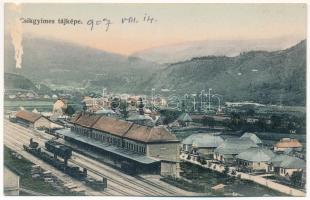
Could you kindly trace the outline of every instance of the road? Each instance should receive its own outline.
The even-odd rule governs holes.
[[[201,196],[204,194],[188,192],[163,182],[159,180],[159,176],[155,176],[151,179],[144,178],[143,176],[137,176],[135,177],[127,175],[123,173],[91,158],[89,158],[73,151],[73,157],[69,160],[69,164],[89,169],[87,174],[96,179],[101,179],[105,176],[108,180],[108,188],[103,192],[99,192],[95,191],[76,180],[59,171],[51,166],[45,163],[39,159],[24,151],[22,147],[23,144],[28,144],[31,137],[43,147],[45,141],[54,138],[51,135],[30,129],[8,121],[9,120],[4,120],[4,142],[6,146],[19,153],[27,159],[39,165],[44,169],[49,170],[66,183],[71,182],[86,190],[86,195],[123,196]]]
[[[289,195],[299,197],[303,197],[307,194],[306,193],[302,191],[296,189],[279,183],[274,182],[271,180],[258,175],[256,176],[241,172],[236,172],[236,173],[235,177],[239,175],[241,179],[250,180],[261,185],[263,185],[269,188],[283,193]],[[191,159],[190,160],[186,159],[188,155],[182,154],[181,154],[180,158],[185,161],[197,165],[214,170],[219,172],[223,172],[225,168],[225,166],[223,165],[212,163],[210,167],[209,168],[208,164],[203,165],[199,162]],[[234,167],[230,167],[230,171],[231,171],[235,168]]]

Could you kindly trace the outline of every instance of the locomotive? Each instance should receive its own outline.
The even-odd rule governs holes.
[[[23,145],[24,150],[33,155],[37,157],[61,171],[78,180],[83,181],[87,185],[93,189],[98,191],[103,190],[107,187],[107,180],[104,176],[101,181],[96,180],[91,178],[87,175],[87,169],[84,167],[82,171],[78,166],[72,166],[68,165],[67,160],[71,158],[72,154],[72,149],[55,141],[51,140],[45,142],[45,147],[48,152],[43,151],[39,146],[37,142],[34,142],[31,137],[29,145]],[[57,156],[61,157],[64,161],[57,158]],[[52,157],[51,152],[53,155]]]

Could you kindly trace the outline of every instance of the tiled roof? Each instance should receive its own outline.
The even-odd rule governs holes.
[[[78,125],[90,128],[95,124],[100,117],[100,116],[87,113],[83,113],[79,115],[81,116],[77,118],[73,123],[77,124]]]
[[[228,138],[218,147],[215,150],[215,152],[222,154],[238,154],[250,148],[254,147],[258,147],[253,141],[247,138]]]
[[[139,141],[148,143],[155,142],[166,142],[170,141],[171,142],[178,141],[175,135],[170,132],[164,127],[163,126],[153,127],[142,126],[140,125],[134,124],[124,136],[124,138],[126,138]]]
[[[243,138],[248,138],[252,140],[255,144],[262,144],[262,141],[255,135],[257,134],[247,132],[245,133],[240,137]]]
[[[267,162],[271,160],[275,155],[271,150],[263,148],[251,148],[237,155],[236,158],[243,160],[254,162]]]
[[[94,129],[101,131],[106,132],[119,136],[123,136],[129,129],[133,124],[134,123],[121,120],[116,119],[109,117],[102,116],[93,126]]]
[[[35,113],[24,110],[20,111],[16,113],[16,117],[22,119],[33,123],[39,119],[41,116],[42,118],[42,115]]]
[[[71,118],[70,122],[73,123],[75,123],[77,120],[82,114],[81,113],[77,113],[73,118]]]
[[[297,139],[293,139],[285,138],[279,141],[279,142],[275,144],[275,147],[280,148],[297,148],[302,147],[302,145]]]
[[[178,142],[176,136],[169,131],[163,126],[151,127],[139,125],[134,123],[105,116],[96,115],[85,113],[87,114],[80,114],[71,120],[71,123],[90,128],[109,133],[126,138],[142,142],[150,143],[155,142]]]

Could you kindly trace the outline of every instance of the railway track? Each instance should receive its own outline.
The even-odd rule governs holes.
[[[140,190],[135,187],[130,186],[125,184],[124,183],[108,177],[107,178],[106,174],[104,174],[95,170],[84,164],[83,164],[80,162],[74,160],[70,160],[70,162],[87,169],[89,171],[97,175],[106,177],[109,182],[112,182],[116,184],[129,190],[134,191],[142,195],[147,196],[154,196],[151,194]]]
[[[50,169],[53,169],[58,172],[55,175],[59,178],[64,182],[73,182],[70,180],[72,180],[69,176],[58,171],[58,170],[51,166],[40,160],[34,156],[24,151],[24,150],[21,146],[20,148],[20,143],[17,142],[13,140],[13,141],[7,138],[5,138],[5,146],[6,146],[14,151],[18,152],[21,155],[27,159],[38,164],[40,164],[41,167],[47,170],[47,169],[52,171],[54,171]],[[87,188],[87,193],[90,195],[104,195],[108,196],[109,195],[114,195],[109,192],[105,191],[101,192],[94,191],[90,189],[86,186],[83,187]],[[48,168],[45,166],[49,166]],[[76,180],[75,182],[77,182]]]
[[[12,148],[18,148],[18,151],[24,151],[22,147],[22,146],[24,143],[20,141],[18,141],[11,137],[6,134],[5,136],[5,140],[11,142],[9,143],[14,144],[9,146]],[[149,197],[149,194],[144,194],[140,192],[137,194],[138,193],[134,193],[126,192],[120,188],[116,186],[112,186],[108,184],[108,188],[118,193],[115,194],[118,195],[140,195],[138,194],[144,195],[148,195]],[[121,185],[127,189],[131,189],[129,190],[135,191],[135,189],[133,187],[129,188],[130,187],[123,184],[124,183],[119,183],[119,182],[114,180],[110,178],[110,181],[118,185]],[[25,143],[28,143],[31,137],[23,136],[20,137],[24,138]],[[98,173],[94,173],[94,170],[89,170],[90,168],[88,167],[87,169],[95,174],[99,175]],[[43,143],[42,140],[39,142],[40,146],[44,145],[44,141]],[[80,165],[82,164],[74,164],[81,167],[83,166]],[[72,163],[74,163],[75,162],[71,162],[72,160],[69,161]],[[83,168],[87,168],[85,167],[83,167]]]
[[[34,157],[34,156],[25,151],[24,150],[22,146],[24,143],[22,141],[18,141],[14,139],[16,138],[9,137],[6,133],[4,138],[5,144],[7,147],[17,152],[25,157],[25,155],[29,154],[32,157]],[[112,193],[108,191],[100,191],[102,192],[97,192],[95,193],[100,193],[102,195],[108,195],[110,196],[113,195],[121,193],[118,191],[112,192]],[[70,182],[71,178],[70,179],[69,176],[65,174],[65,177],[68,177],[65,181],[66,182]],[[58,171],[57,169],[52,166],[51,166],[46,163],[45,164]],[[29,158],[28,156],[25,158]],[[39,159],[35,157],[37,159],[39,160],[41,159]],[[44,163],[42,160],[41,163],[43,162]],[[85,187],[87,187],[86,185]],[[118,188],[117,190],[119,190]],[[118,193],[115,193],[116,192]]]
[[[113,179],[109,177],[109,181],[114,183],[118,186],[111,186],[111,184],[108,184],[108,188],[116,192],[120,195],[136,195],[155,196],[142,190],[140,190],[136,188],[121,182]],[[25,135],[23,134],[18,134],[19,139],[21,140],[17,140],[8,134],[5,134],[5,140],[10,141],[16,149],[17,147],[19,151],[23,151],[22,145],[29,142],[30,138],[34,138],[32,137],[34,136],[29,130],[25,131]],[[79,164],[75,163],[75,165],[86,168],[93,173],[99,175],[99,173],[87,166],[87,167],[80,163]],[[39,146],[44,146],[45,139],[35,137],[35,140],[41,145]],[[9,130],[20,131],[19,127],[10,126],[7,130]],[[125,192],[124,190],[136,191],[135,192],[137,193],[129,192]],[[131,181],[130,183],[135,186],[135,183]],[[11,148],[15,148],[13,147],[11,146]],[[102,176],[101,173],[100,176]],[[106,174],[105,177],[107,177]],[[123,190],[121,188],[125,189]]]
[[[152,193],[156,196],[173,196],[178,195],[176,191],[170,189],[170,190],[159,185],[150,181],[145,180],[141,177],[137,178],[137,176],[134,176],[122,175],[122,179],[135,185],[138,187],[143,188],[143,189]],[[80,155],[74,155],[79,157],[78,158],[85,161],[85,163],[93,163],[91,164],[99,168],[104,168],[104,171],[108,172],[110,174],[114,174],[112,175],[118,176],[118,172],[115,171],[110,169],[106,166],[101,164],[102,163],[96,163],[84,156]],[[136,180],[131,180],[133,179],[138,179]]]
[[[139,176],[131,176],[122,173],[98,161],[94,160],[76,152],[73,152],[74,157],[81,160],[81,163],[77,160],[70,159],[69,162],[81,167],[88,169],[93,175],[102,176],[106,177],[112,184],[108,184],[108,188],[111,189],[112,195],[122,195],[141,196],[139,195],[148,196],[182,196],[186,195],[185,190],[184,193],[176,190],[172,187],[166,187],[157,183],[151,181]],[[34,138],[36,142],[38,142],[40,146],[44,146],[44,143],[49,140],[55,137],[51,136],[45,133],[40,133],[10,122],[8,120],[4,120],[5,127],[5,131],[14,132],[14,137],[7,133],[5,137],[9,137],[13,140],[20,139],[17,145],[22,147],[23,143],[28,143],[30,138]]]

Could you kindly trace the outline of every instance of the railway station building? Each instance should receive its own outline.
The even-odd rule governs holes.
[[[71,128],[59,130],[56,132],[72,145],[76,145],[81,151],[85,151],[97,156],[105,162],[131,173],[151,173],[160,174],[164,176],[168,176],[179,177],[179,141],[174,134],[173,134],[163,126],[149,127],[118,119],[106,116],[100,116],[87,113],[80,113],[71,120]]]

